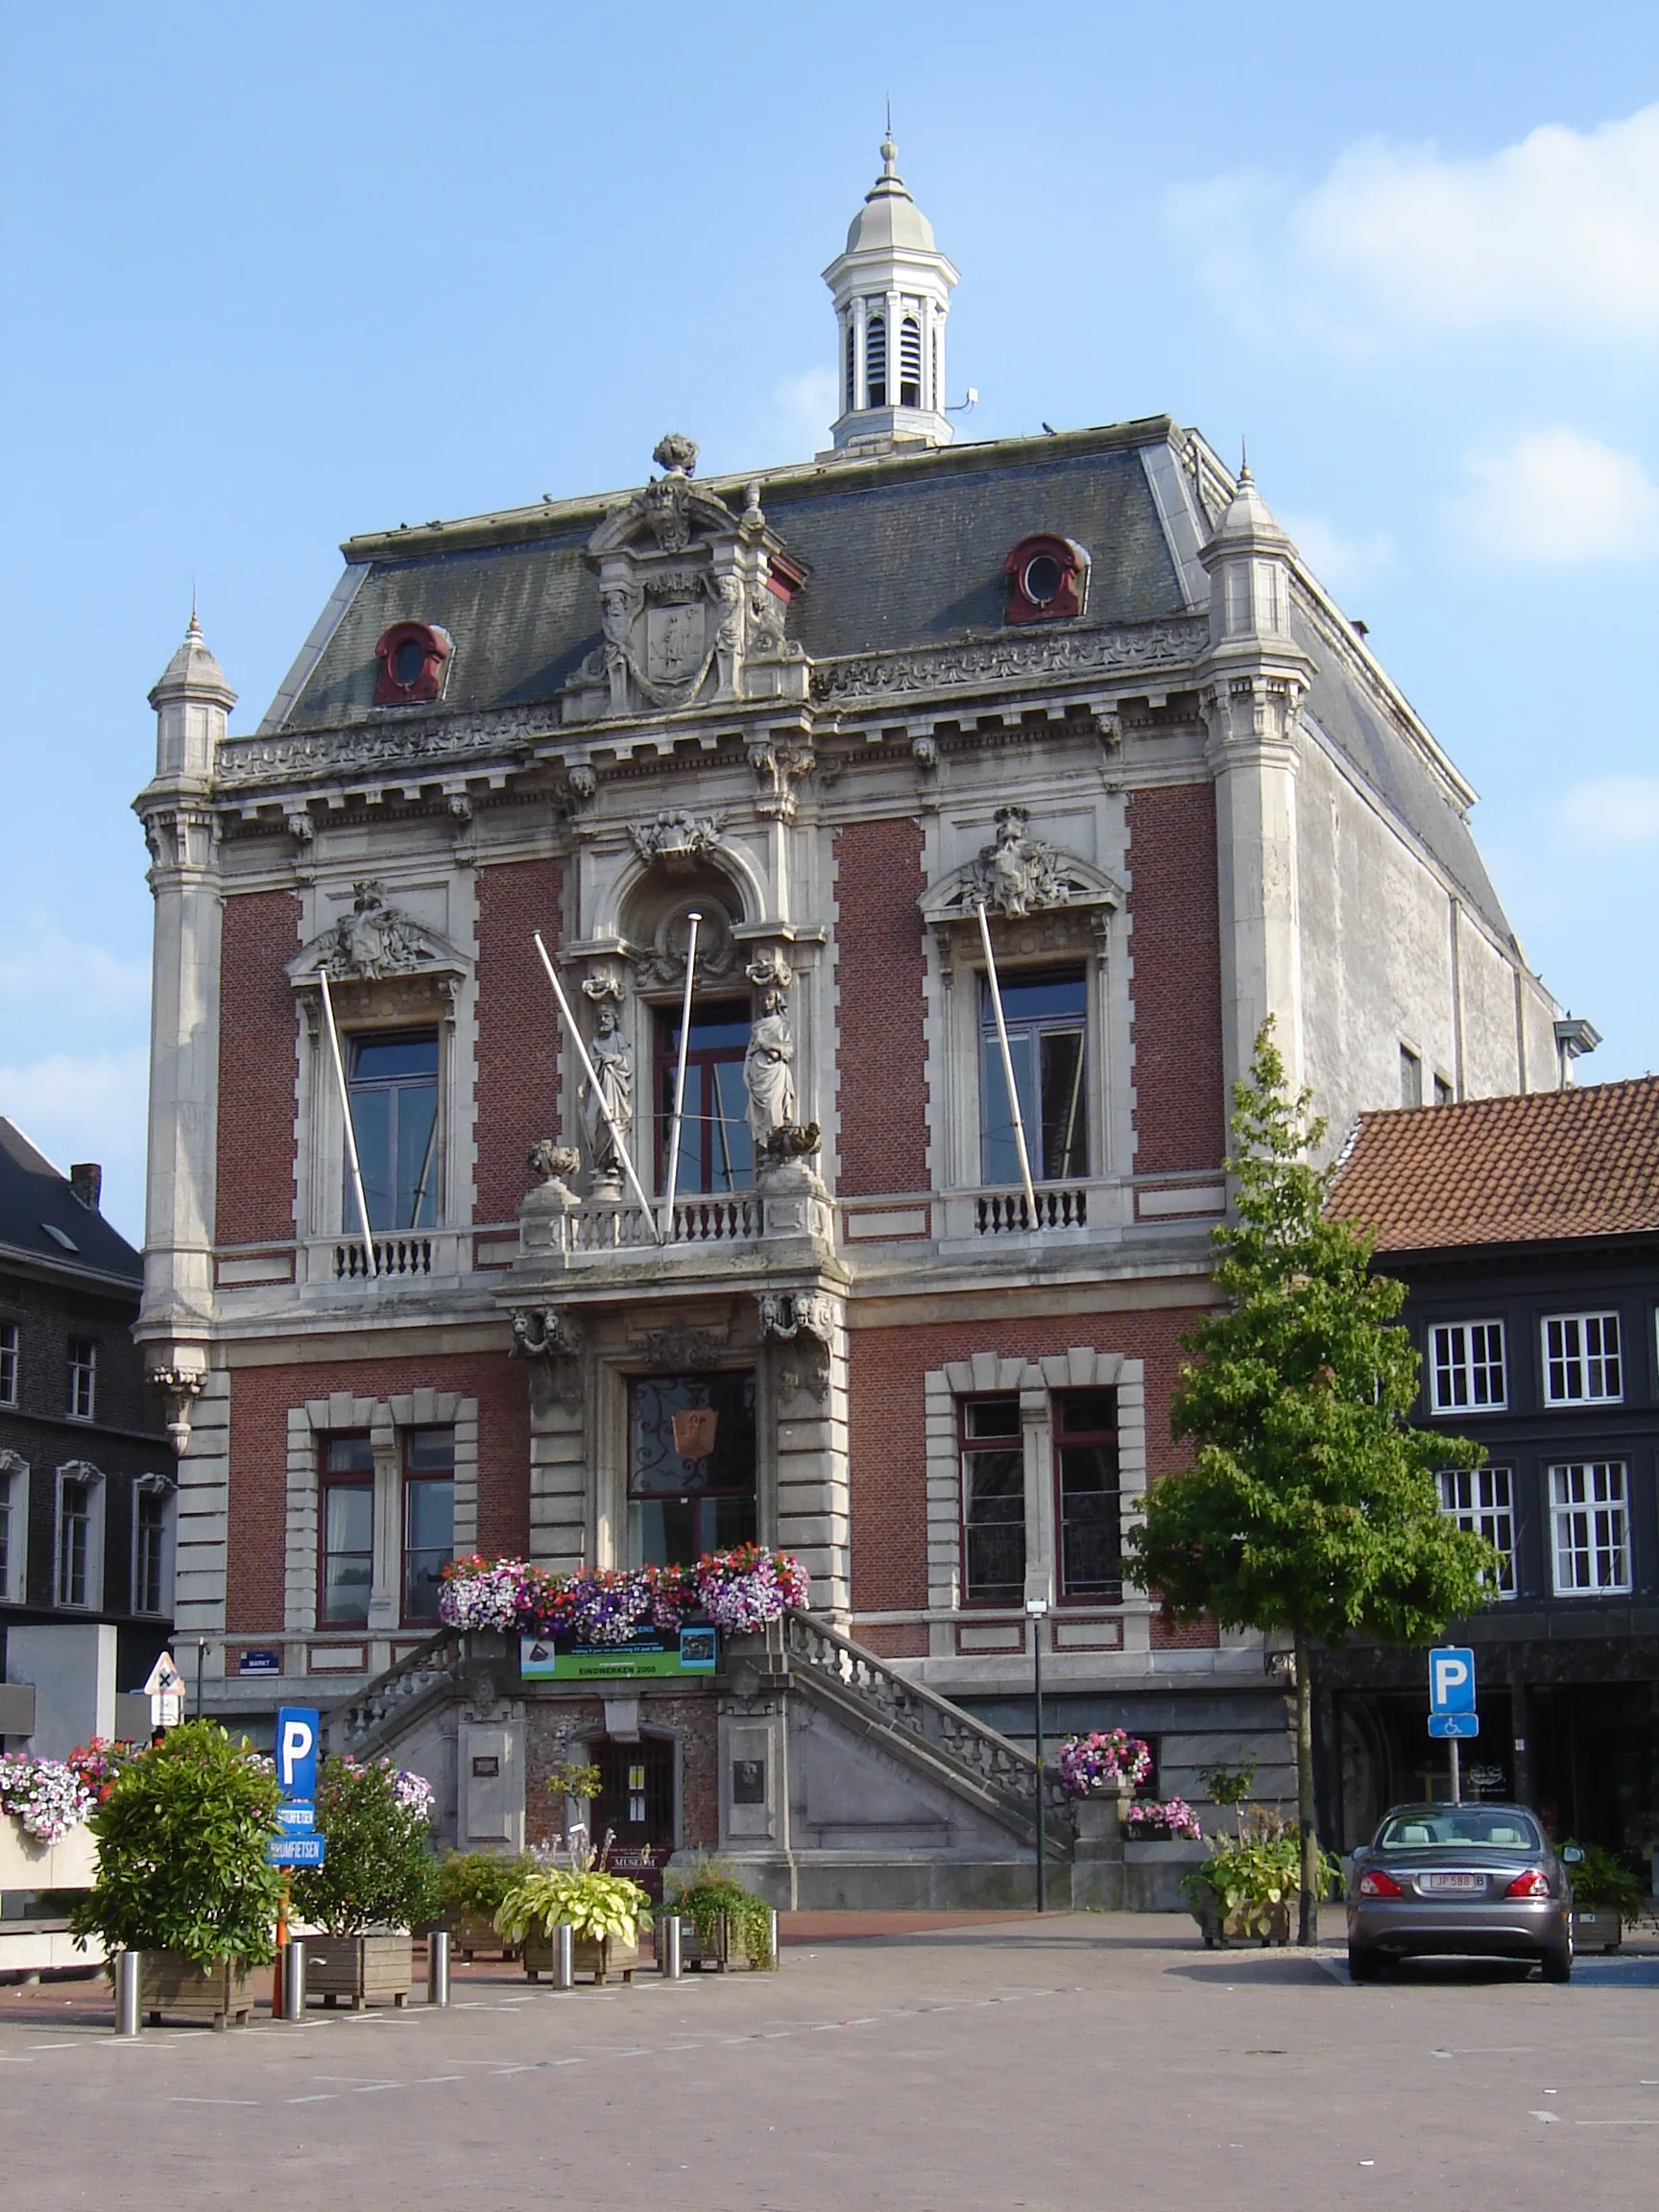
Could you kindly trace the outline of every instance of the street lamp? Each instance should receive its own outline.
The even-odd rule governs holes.
[[[1042,1652],[1042,1623],[1050,1608],[1046,1592],[1028,1590],[1023,1608],[1031,1623],[1034,1674],[1034,1704],[1036,1782],[1036,1898],[1039,1914],[1046,1911],[1045,1766],[1045,1742]]]

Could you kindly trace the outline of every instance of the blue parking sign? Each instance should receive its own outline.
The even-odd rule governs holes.
[[[275,1745],[278,1785],[284,1799],[306,1801],[315,1799],[321,1716],[318,1709],[285,1707],[276,1709]]]
[[[1476,1675],[1474,1651],[1468,1647],[1435,1647],[1430,1652],[1431,1713],[1435,1716],[1475,1713],[1476,1709]]]

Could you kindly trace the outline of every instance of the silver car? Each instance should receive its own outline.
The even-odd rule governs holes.
[[[1349,1969],[1354,1982],[1374,1981],[1386,1961],[1416,1956],[1466,1956],[1524,1959],[1540,1963],[1546,1981],[1568,1982],[1573,1964],[1572,1900],[1569,1875],[1530,1810],[1516,1805],[1423,1803],[1398,1806],[1385,1815],[1370,1845],[1356,1851],[1346,1895]]]

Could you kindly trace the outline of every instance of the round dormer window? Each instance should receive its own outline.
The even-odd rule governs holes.
[[[383,634],[374,648],[380,670],[373,699],[376,706],[422,704],[438,700],[443,694],[452,643],[447,632],[436,626],[413,620],[396,623]]]
[[[1078,615],[1084,611],[1090,558],[1086,548],[1065,538],[1046,534],[1027,537],[1013,547],[1003,562],[1007,584],[1004,620],[1014,624],[1062,619]]]
[[[395,681],[401,686],[413,686],[424,671],[428,653],[424,643],[414,638],[405,638],[397,648],[390,661],[390,669]]]

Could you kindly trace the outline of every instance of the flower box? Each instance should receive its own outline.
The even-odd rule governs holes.
[[[254,2002],[252,1979],[243,1960],[218,1960],[205,1969],[182,1955],[164,1951],[144,1951],[140,1974],[140,2009],[152,2025],[159,2025],[164,2015],[189,2020],[208,2019],[217,2032],[231,2024],[246,2026]]]
[[[1207,1949],[1231,1942],[1287,1945],[1290,1934],[1290,1913],[1287,1900],[1269,1908],[1266,1933],[1252,1924],[1260,1916],[1245,1908],[1223,1915],[1220,1901],[1206,1885],[1194,1885],[1191,1908]]]
[[[709,1941],[706,1945],[699,1936],[693,1920],[687,1915],[683,1918],[682,1965],[696,1971],[723,1973],[737,1970],[754,1970],[754,1964],[744,1941],[741,1926],[734,1925],[731,1915],[722,1912],[715,1915]]]
[[[1576,1908],[1572,1914],[1575,1948],[1581,1952],[1595,1951],[1609,1952],[1619,1949],[1623,1938],[1623,1923],[1620,1911],[1615,1907]]]
[[[79,1825],[50,1844],[29,1834],[16,1815],[0,1815],[0,1890],[36,1892],[89,1889],[97,1875],[97,1842],[89,1827]]]
[[[578,1937],[572,1942],[573,1971],[576,1976],[590,1975],[597,1986],[603,1986],[609,1976],[619,1973],[624,1984],[631,1983],[639,1959],[637,1936],[633,1939],[611,1937],[595,1940]],[[553,1973],[555,1960],[555,1936],[533,1930],[524,1939],[521,1955],[527,1977],[535,1983],[542,1973]]]
[[[320,1936],[307,1939],[306,1984],[308,1995],[319,1995],[332,2008],[342,1996],[349,1999],[352,2010],[360,2010],[373,1999],[391,1997],[396,2008],[404,2008],[413,1984],[413,1936],[408,1931],[379,1931],[353,1936]]]
[[[447,1911],[437,1925],[449,1933],[452,1951],[469,1962],[477,1953],[491,1954],[509,1960],[517,1956],[518,1947],[505,1940],[495,1928],[491,1915],[456,1908]]]

